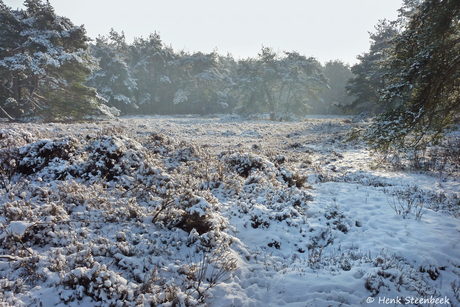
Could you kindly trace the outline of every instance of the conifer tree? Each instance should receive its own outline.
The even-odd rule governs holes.
[[[295,113],[298,114],[307,114],[311,108],[310,101],[318,98],[317,94],[322,91],[327,87],[327,80],[321,70],[321,64],[315,58],[302,55],[294,51],[292,52],[284,52],[285,57],[280,60],[281,82],[278,92],[278,109],[282,112],[289,114]]]
[[[25,0],[25,10],[12,10],[0,1],[0,65],[1,87],[0,104],[3,113],[13,118],[17,118],[21,116],[39,116],[47,119],[80,118],[89,115],[101,114],[102,108],[95,90],[84,85],[86,78],[97,65],[88,52],[88,44],[89,40],[83,27],[75,26],[68,18],[57,15],[50,3],[39,0]]]
[[[241,113],[245,114],[249,114],[262,111],[267,111],[266,107],[265,96],[263,88],[263,78],[259,72],[261,63],[257,59],[248,58],[248,59],[239,61],[237,69],[236,86],[237,96],[239,97],[239,101],[236,110]]]
[[[385,75],[388,83],[384,92],[383,101],[392,104],[397,104],[397,107],[381,115],[371,127],[365,132],[365,137],[375,149],[388,150],[392,148],[408,148],[422,149],[427,145],[440,139],[444,131],[460,113],[460,2],[456,0],[426,0],[420,4],[410,16],[404,31],[393,39],[388,59],[385,64],[388,70],[393,73]]]
[[[390,42],[398,33],[397,22],[393,22],[386,20],[382,20],[375,26],[376,32],[370,33],[371,45],[369,51],[358,56],[359,63],[352,66],[351,69],[353,76],[349,79],[346,87],[349,95],[355,98],[350,104],[342,105],[345,112],[358,114],[362,112],[366,112],[370,115],[377,114],[391,107],[380,100],[381,92],[386,87],[386,82],[385,77],[388,73],[387,68],[383,66],[383,62],[387,59],[390,46]]]
[[[223,80],[223,76],[220,71],[220,67],[217,53],[213,52],[207,54],[199,52],[191,54],[183,52],[177,56],[175,65],[178,70],[176,70],[176,80],[177,90],[175,94],[174,101],[176,108],[187,113],[203,114],[207,114],[222,108],[222,105],[218,103],[220,99],[221,92],[219,86]]]
[[[256,59],[243,60],[239,62],[238,75],[237,82],[241,98],[239,103],[238,110],[243,113],[264,112],[270,112],[271,119],[275,119],[278,115],[289,114],[306,114],[310,108],[308,104],[309,100],[316,97],[316,94],[324,88],[327,84],[327,80],[321,72],[321,65],[315,58],[308,58],[296,52],[284,52],[281,57],[270,48],[262,47],[261,51]]]
[[[346,88],[347,82],[354,76],[349,65],[339,60],[327,61],[321,70],[328,81],[328,88],[317,94],[319,101],[315,99],[316,104],[312,104],[313,112],[317,114],[342,114],[341,106],[349,106],[356,97],[347,94]]]
[[[151,33],[148,38],[136,37],[129,48],[129,65],[131,69],[131,73],[137,84],[136,101],[140,111],[151,114],[160,112],[162,113],[169,109],[172,103],[173,91],[171,88],[172,84],[172,71],[174,68],[172,64],[175,60],[175,56],[171,48],[164,46],[159,33]]]
[[[137,85],[136,81],[131,75],[130,69],[127,64],[127,46],[123,32],[120,34],[112,29],[108,37],[101,36],[96,39],[96,44],[91,46],[90,50],[93,57],[97,58],[100,69],[93,72],[86,85],[96,88],[100,96],[107,100],[107,105],[114,107],[125,113],[132,111],[138,108],[135,101],[135,93],[137,89]]]

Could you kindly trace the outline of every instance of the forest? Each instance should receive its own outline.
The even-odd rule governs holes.
[[[159,34],[154,32],[147,37],[136,37],[132,43],[127,43],[123,34],[112,29],[108,35],[91,40],[83,26],[76,26],[68,18],[57,15],[50,3],[37,0],[26,0],[24,9],[13,10],[0,1],[0,98],[1,116],[13,120],[23,120],[27,118],[41,118],[45,120],[72,120],[101,115],[138,114],[270,114],[271,119],[284,119],[294,115],[317,114],[362,114],[366,116],[383,115],[374,130],[370,129],[371,138],[385,127],[404,132],[398,139],[404,139],[405,131],[419,131],[417,139],[426,139],[426,129],[436,138],[458,115],[459,27],[458,15],[459,5],[454,1],[428,1],[404,0],[397,20],[381,20],[370,35],[370,50],[357,56],[358,63],[352,66],[335,59],[323,64],[296,51],[276,52],[264,45],[256,57],[236,60],[229,54],[177,51],[163,42]]]
[[[37,116],[49,119],[76,118],[100,112],[119,114],[196,114],[237,113],[241,114],[270,113],[273,118],[296,114],[359,114],[363,112],[373,115],[392,110],[417,112],[423,108],[420,119],[439,112],[435,122],[443,127],[457,110],[458,24],[458,5],[453,1],[425,1],[405,0],[396,21],[381,20],[370,35],[371,44],[368,52],[357,55],[358,63],[352,66],[335,59],[322,65],[313,57],[307,57],[296,51],[276,52],[264,45],[256,57],[236,60],[229,54],[177,51],[163,42],[159,34],[154,32],[147,37],[138,37],[128,45],[123,34],[112,29],[108,35],[91,40],[83,27],[76,26],[68,18],[57,15],[50,2],[25,1],[26,10],[13,10],[1,2],[1,35],[0,64],[2,116],[15,119]],[[442,109],[434,107],[441,96],[446,104]],[[422,92],[425,99],[412,103],[408,101],[421,98]],[[432,86],[438,87],[431,94]]]
[[[80,101],[93,100],[118,109],[123,114],[189,114],[242,113],[246,114],[270,112],[291,114],[332,113],[333,103],[343,100],[348,101],[345,92],[346,81],[352,76],[349,66],[339,61],[330,61],[323,66],[314,58],[308,58],[295,51],[278,54],[263,45],[257,57],[237,61],[230,55],[223,56],[215,52],[207,54],[199,52],[174,51],[172,47],[165,44],[158,33],[152,33],[148,38],[138,37],[129,45],[126,41],[124,35],[113,30],[106,36],[100,36],[93,41],[84,35],[85,29],[73,25],[68,19],[64,25],[61,17],[57,16],[50,4],[32,5],[30,1],[26,11],[17,12],[3,7],[4,20],[8,20],[3,26],[2,97],[3,116],[10,116],[15,118],[46,113],[49,117],[68,116],[77,116],[79,112],[69,113],[71,108],[78,112],[77,102],[66,101],[74,106],[63,107],[56,96],[49,97],[51,91],[55,91],[58,83],[61,91],[71,93],[63,88],[64,80],[72,77],[57,73],[61,69],[74,70],[73,81],[81,87]],[[38,17],[33,25],[29,24],[30,18]],[[90,93],[91,89],[97,90],[97,96]],[[37,22],[41,18],[47,22]],[[24,33],[17,37],[14,33]],[[52,71],[56,74],[51,79]]]

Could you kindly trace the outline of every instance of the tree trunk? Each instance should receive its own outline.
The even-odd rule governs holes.
[[[270,113],[276,114],[275,113],[275,106],[273,98],[270,92],[265,85],[264,88],[265,95],[267,99],[269,107]]]
[[[22,97],[21,96],[21,92],[20,79],[19,72],[14,72],[13,81],[13,98],[19,103]]]

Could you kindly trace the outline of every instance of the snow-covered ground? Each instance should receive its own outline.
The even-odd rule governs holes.
[[[460,180],[455,172],[431,173],[399,172],[379,166],[364,145],[358,141],[345,141],[351,127],[366,126],[344,117],[312,116],[297,122],[245,121],[236,116],[204,117],[124,117],[117,121],[73,124],[0,124],[1,159],[0,240],[0,306],[315,306],[392,306],[403,304],[414,306],[460,306]]]

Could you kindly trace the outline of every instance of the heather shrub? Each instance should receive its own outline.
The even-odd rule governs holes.
[[[238,153],[234,153],[223,158],[229,168],[230,169],[235,172],[242,177],[247,178],[251,172],[258,170],[262,171],[267,174],[275,172],[275,168],[274,164],[269,161],[261,156],[254,155],[251,153],[244,153],[242,154]]]
[[[131,139],[121,136],[103,136],[88,144],[85,148],[85,151],[88,152],[88,157],[81,175],[84,176],[90,176],[94,178],[105,179],[109,181],[116,179],[123,175],[130,176],[133,172],[139,168],[144,157],[143,148],[141,144]]]
[[[40,140],[31,144],[29,144],[23,147],[19,148],[17,158],[17,171],[25,175],[36,173],[46,167],[48,167],[48,172],[54,173],[54,176],[58,178],[64,176],[65,169],[62,168],[62,164],[66,165],[70,163],[81,144],[75,137],[68,136],[63,138],[52,140]]]

